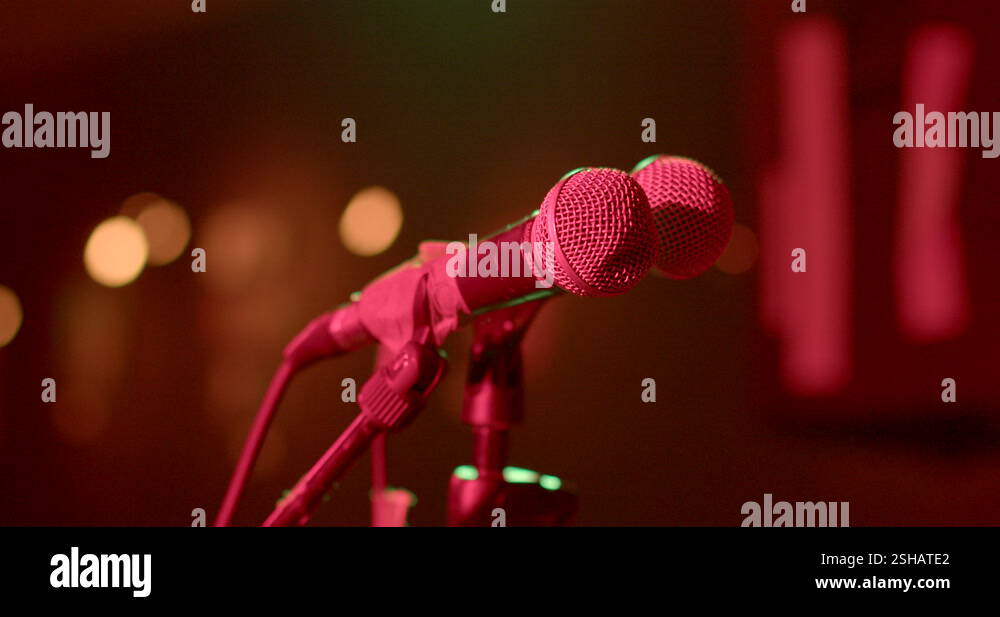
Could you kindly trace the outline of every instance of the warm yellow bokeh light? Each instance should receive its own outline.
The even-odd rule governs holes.
[[[729,244],[723,254],[715,263],[716,267],[729,274],[739,274],[745,272],[751,268],[758,257],[759,249],[756,234],[746,225],[736,223],[733,228],[733,233]]]
[[[348,250],[358,255],[369,256],[379,254],[390,247],[400,232],[403,220],[403,215],[399,200],[393,192],[381,187],[370,187],[359,192],[352,198],[340,219],[339,230],[341,239]]]
[[[97,282],[110,287],[120,287],[133,281],[143,271],[148,255],[148,246],[145,234],[139,224],[125,216],[116,216],[106,220],[96,227],[87,242],[84,253],[84,263],[89,274]]]
[[[21,305],[17,296],[13,291],[0,284],[0,347],[3,347],[12,341],[18,332],[22,322],[23,316]]]
[[[149,206],[164,199],[159,195],[152,192],[142,192],[132,195],[123,201],[119,214],[135,219],[141,212]]]
[[[190,238],[191,232],[190,222],[184,210],[174,202],[163,199],[159,199],[149,204],[137,215],[136,220],[145,233],[149,249],[148,262],[156,266],[168,264],[178,258],[184,250]]]

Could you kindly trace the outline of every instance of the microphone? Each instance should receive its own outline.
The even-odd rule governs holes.
[[[449,259],[437,258],[420,265],[408,261],[365,287],[359,300],[314,319],[284,350],[284,362],[268,390],[224,498],[216,526],[228,525],[279,400],[292,374],[311,362],[357,349],[377,341],[390,348],[402,346],[409,339],[417,319],[417,303],[430,312],[433,334],[438,344],[459,325],[459,317],[554,294],[554,289],[538,290],[537,256],[544,254],[545,279],[564,292],[587,296],[615,295],[632,289],[654,264],[668,277],[679,279],[695,277],[714,263],[729,242],[734,218],[730,193],[717,175],[701,163],[682,157],[655,155],[640,162],[630,176],[621,171],[604,168],[580,168],[565,175],[546,196],[539,210],[490,238],[493,242],[521,243],[513,255],[522,276],[508,276],[515,264],[502,277],[448,277]],[[359,444],[367,441],[368,435],[354,435]]]
[[[394,350],[408,341],[414,325],[412,301],[420,285],[426,285],[436,343],[441,343],[448,334],[458,328],[463,317],[507,303],[531,300],[555,293],[539,283],[544,279],[561,291],[581,296],[612,296],[631,290],[651,268],[656,254],[656,232],[646,194],[636,179],[619,170],[608,168],[582,168],[569,172],[549,191],[537,212],[486,239],[498,247],[517,245],[517,250],[497,252],[514,262],[498,276],[478,276],[476,272],[456,273],[455,263],[465,259],[473,248],[453,242],[448,249],[460,248],[454,255],[438,257],[420,265],[406,263],[368,284],[362,291],[360,299],[314,319],[284,350],[285,360],[297,369],[318,359],[353,351],[376,341]]]
[[[695,160],[680,156],[654,155],[640,161],[631,173],[646,193],[652,213],[657,235],[657,256],[654,266],[667,277],[674,279],[688,279],[699,275],[713,265],[727,247],[731,237],[734,220],[733,202],[728,189],[718,175],[705,165]]]
[[[581,296],[603,296],[620,294],[634,287],[652,266],[656,253],[656,232],[646,194],[636,180],[623,171],[606,168],[580,168],[565,174],[546,196],[538,211],[488,239],[500,245],[517,243],[517,250],[507,253],[513,262],[499,277],[450,276],[452,260],[464,258],[469,246],[453,257],[438,257],[419,265],[412,259],[365,286],[360,299],[313,319],[283,350],[283,361],[268,388],[248,435],[216,520],[216,526],[228,526],[286,386],[297,371],[322,358],[339,355],[376,342],[394,354],[403,350],[411,339],[418,322],[429,321],[430,338],[438,345],[469,315],[508,303],[525,302],[553,295],[558,290]],[[332,467],[321,465],[325,473],[343,461],[343,451],[360,447],[375,434],[363,431],[352,436],[349,443],[333,447]],[[539,289],[539,277],[557,288]],[[534,267],[543,260],[544,268]]]
[[[729,241],[734,213],[728,190],[711,170],[694,160],[656,155],[641,162],[630,177],[616,170],[592,168],[571,172],[550,190],[537,214],[492,237],[493,241],[513,243],[515,260],[536,260],[544,246],[548,279],[564,291],[578,295],[613,295],[633,288],[654,262],[670,278],[692,278],[713,265]],[[387,347],[403,346],[392,367],[382,367],[364,386],[358,399],[361,413],[264,522],[265,527],[305,523],[321,495],[346,471],[378,433],[395,429],[418,411],[441,377],[443,362],[434,354],[435,346],[420,347],[402,337],[417,332],[422,345],[433,335],[438,343],[459,324],[457,317],[529,297],[539,273],[529,267],[530,276],[480,278],[457,277],[452,258],[438,257],[417,268],[401,268],[366,286],[358,303],[336,312],[324,332],[329,335],[344,334],[344,344],[362,344],[366,334]],[[410,388],[421,370],[427,374],[424,387]],[[473,239],[468,247],[457,243],[459,260],[465,257],[461,248],[476,253]],[[397,377],[405,372],[396,366],[408,368],[409,380]],[[427,358],[422,363],[415,360],[420,349]]]

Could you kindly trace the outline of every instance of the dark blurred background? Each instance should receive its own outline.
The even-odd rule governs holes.
[[[4,6],[0,20],[0,111],[111,111],[111,156],[92,160],[87,149],[0,149],[0,284],[7,290],[0,337],[20,328],[0,353],[0,525],[189,525],[194,507],[216,512],[247,428],[285,343],[312,317],[341,302],[370,279],[414,254],[419,241],[486,233],[531,212],[562,173],[584,164],[629,168],[651,153],[681,154],[704,161],[726,179],[735,200],[737,226],[733,242],[717,266],[690,282],[651,276],[626,296],[597,299],[565,298],[549,303],[527,337],[527,421],[513,434],[512,464],[560,476],[580,494],[579,525],[739,525],[741,504],[772,492],[777,500],[850,501],[851,525],[994,524],[1000,522],[998,434],[1000,334],[995,252],[997,164],[974,150],[901,151],[892,146],[893,113],[941,99],[958,111],[1000,109],[991,2],[807,2],[806,14],[792,13],[790,1],[508,0],[506,14],[491,13],[489,0],[299,2],[208,0],[204,15],[182,0],[121,0],[92,3],[42,1]],[[236,521],[256,524],[355,415],[356,406],[341,402],[342,378],[366,379],[375,355],[370,350],[314,366],[292,383]],[[418,494],[411,525],[443,525],[448,476],[470,459],[470,435],[459,418],[469,336],[465,330],[449,340],[450,374],[419,419],[389,441],[389,481]],[[120,213],[136,219],[162,256],[124,287],[104,287],[85,268],[84,251],[97,225]],[[368,460],[363,460],[313,520],[319,525],[363,525],[368,521]],[[790,273],[790,250],[808,252],[808,272]],[[357,143],[341,142],[342,118],[357,120]],[[641,403],[641,381],[656,378],[657,403]],[[640,122],[655,118],[657,143],[642,143]],[[205,248],[207,272],[191,272],[191,250]],[[41,402],[42,379],[57,381],[57,402]],[[941,402],[943,378],[956,379],[957,402]]]

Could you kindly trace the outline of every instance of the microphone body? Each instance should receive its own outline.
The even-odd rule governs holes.
[[[345,305],[312,321],[285,349],[285,359],[298,368],[318,359],[352,351],[377,341],[396,347],[409,335],[412,319],[407,313],[414,288],[424,274],[428,273],[429,297],[436,316],[435,332],[441,339],[457,327],[461,318],[502,305],[568,292],[577,295],[612,295],[630,290],[649,269],[654,259],[657,269],[670,278],[685,279],[699,275],[714,263],[729,243],[734,218],[731,194],[718,176],[706,165],[685,157],[658,155],[640,161],[627,182],[617,170],[585,167],[566,175],[550,190],[538,212],[488,239],[497,244],[521,242],[523,250],[507,253],[514,257],[509,272],[518,272],[518,276],[455,276],[448,276],[448,262],[466,255],[440,256],[417,266],[410,262],[366,286],[359,301]],[[540,288],[539,263],[554,286]]]
[[[656,234],[646,194],[636,180],[624,172],[607,168],[582,168],[566,175],[550,190],[537,213],[488,238],[494,255],[479,256],[483,242],[477,246],[449,243],[449,253],[419,264],[408,262],[365,286],[359,300],[316,318],[285,348],[284,358],[298,368],[321,358],[342,354],[375,342],[398,350],[411,336],[414,325],[412,301],[420,286],[426,285],[435,342],[439,344],[471,314],[504,304],[536,299],[563,291],[582,296],[613,296],[632,289],[652,266],[656,251]],[[483,276],[483,262],[494,261]],[[474,261],[484,260],[474,269]]]

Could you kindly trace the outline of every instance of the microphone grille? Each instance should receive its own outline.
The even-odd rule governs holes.
[[[722,181],[711,169],[697,161],[683,157],[658,155],[650,157],[639,163],[632,174],[645,191],[651,207],[658,240],[657,266],[668,278],[685,279],[697,276],[713,265],[728,245],[731,236],[734,219],[732,200],[729,191]]]
[[[582,296],[603,296],[619,294],[632,289],[644,276],[652,266],[656,251],[656,236],[646,194],[635,180],[623,171],[606,168],[583,168],[568,174],[549,191],[531,228],[530,235],[537,257],[544,255],[545,242],[552,241],[554,250],[553,273],[555,284],[567,291]]]

